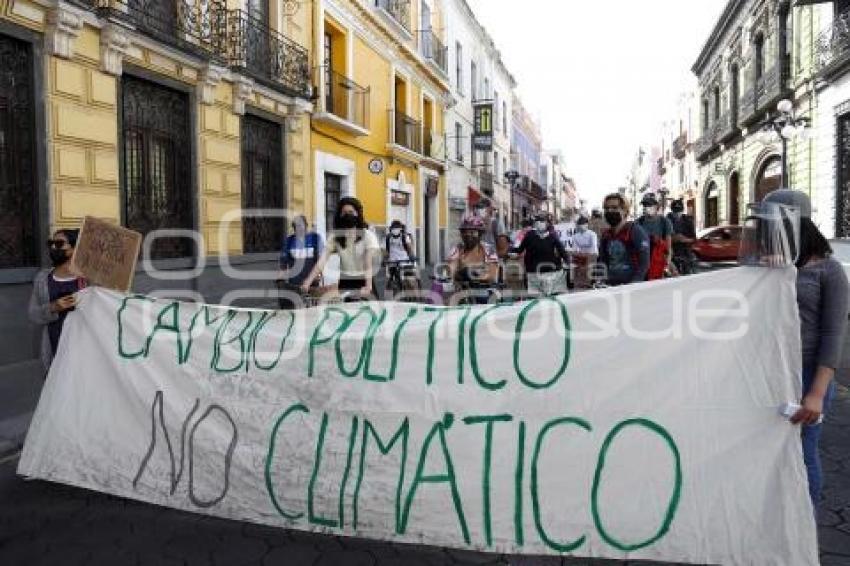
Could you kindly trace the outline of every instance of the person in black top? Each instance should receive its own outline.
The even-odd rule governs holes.
[[[691,247],[696,239],[696,233],[693,219],[691,216],[684,214],[684,204],[682,199],[673,200],[670,206],[671,211],[667,217],[673,227],[672,246],[673,258],[673,262],[680,275],[692,274],[695,270],[696,260]]]
[[[555,233],[550,230],[550,226],[545,217],[540,215],[534,218],[533,229],[527,233],[520,244],[511,251],[523,255],[527,279],[527,287],[530,294],[542,294],[547,296],[567,292],[567,281],[562,267],[569,264],[569,255]]]

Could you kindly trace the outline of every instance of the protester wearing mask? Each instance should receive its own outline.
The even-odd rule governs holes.
[[[312,271],[321,255],[323,245],[321,236],[313,231],[309,231],[306,217],[302,215],[296,217],[292,223],[293,233],[286,238],[283,244],[280,258],[281,278],[286,284],[283,290],[289,291],[298,289]],[[290,309],[295,307],[295,303],[289,292],[279,298],[280,309]]]
[[[484,198],[476,206],[477,212],[484,222],[484,232],[482,240],[486,245],[495,251],[499,258],[503,258],[507,255],[510,245],[510,239],[507,230],[491,200]]]
[[[594,208],[591,213],[588,225],[588,228],[596,234],[598,242],[600,241],[608,227],[607,223],[606,223],[601,208]]]
[[[534,218],[533,230],[528,233],[519,246],[511,251],[523,255],[527,281],[527,289],[530,294],[540,294],[548,296],[568,291],[566,276],[562,270],[564,265],[569,263],[569,257],[567,252],[557,235],[550,230],[551,226],[544,215],[540,215]]]
[[[650,263],[647,275],[647,280],[655,280],[662,279],[671,262],[672,256],[672,239],[673,227],[669,220],[660,214],[659,202],[653,193],[646,193],[642,200],[643,214],[637,221],[650,238]]]
[[[672,240],[672,255],[679,275],[687,275],[693,273],[696,260],[692,250],[692,245],[696,239],[696,234],[694,222],[691,216],[684,214],[685,207],[682,199],[678,199],[671,202],[671,212],[667,215],[673,229]]]
[[[86,287],[86,281],[70,271],[70,264],[80,231],[73,229],[62,229],[55,232],[48,242],[49,255],[53,268],[39,272],[33,282],[33,289],[29,304],[28,312],[30,321],[35,324],[44,326],[41,348],[41,358],[45,369],[49,369],[51,362],[57,351],[65,319],[68,313],[74,309],[77,304],[76,292]]]
[[[590,289],[593,284],[591,270],[595,264],[598,256],[598,243],[597,234],[588,228],[589,218],[582,216],[577,220],[575,232],[572,239],[573,247],[569,250],[574,269],[573,278],[575,289],[582,290]]]
[[[377,238],[364,220],[363,207],[359,200],[353,197],[344,197],[337,203],[333,234],[328,239],[327,245],[319,261],[301,286],[301,290],[306,293],[312,283],[324,269],[330,256],[334,254],[338,255],[340,264],[340,278],[337,287],[339,291],[356,291],[360,298],[367,299],[374,296],[373,274],[373,260],[381,253]]]
[[[463,283],[481,284],[485,285],[495,283],[498,279],[498,273],[499,261],[493,249],[484,242],[482,238],[485,231],[484,221],[480,216],[472,215],[464,218],[461,223],[460,228],[461,242],[455,246],[447,258],[447,262],[451,279]]]
[[[644,281],[649,267],[650,253],[650,246],[649,239],[645,231],[636,223],[628,221],[629,203],[620,193],[613,193],[604,198],[604,218],[609,227],[605,232],[601,243],[599,260],[606,271],[606,277],[608,285],[615,286]]]
[[[836,392],[834,380],[836,369],[841,362],[848,315],[848,280],[841,263],[833,258],[830,244],[811,219],[811,201],[804,192],[782,188],[765,195],[761,205],[767,210],[778,205],[797,208],[800,215],[798,251],[796,262],[796,301],[799,313],[802,354],[802,394],[801,407],[791,418],[792,423],[801,425],[802,452],[807,471],[809,492],[816,510],[821,502],[822,472],[819,451],[819,440],[822,428],[820,418],[827,414]]]
[[[403,223],[398,220],[394,220],[391,224],[385,240],[385,253],[387,261],[392,262],[404,262],[411,261],[413,255],[413,244],[412,239]]]

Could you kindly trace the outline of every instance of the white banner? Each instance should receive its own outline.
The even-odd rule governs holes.
[[[720,564],[818,564],[816,534],[797,429],[777,413],[780,404],[800,399],[800,340],[793,270],[739,269],[507,306],[448,309],[385,302],[291,312],[231,309],[121,295],[100,289],[86,289],[79,308],[67,318],[60,346],[26,441],[18,473],[176,508],[240,520],[324,533],[510,553],[542,554]]]

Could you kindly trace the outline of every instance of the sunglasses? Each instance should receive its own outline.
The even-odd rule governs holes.
[[[59,239],[51,239],[47,241],[47,247],[57,249],[63,249],[66,244],[69,243],[65,240]]]

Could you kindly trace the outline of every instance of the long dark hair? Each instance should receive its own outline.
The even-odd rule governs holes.
[[[62,234],[67,240],[70,246],[75,248],[77,243],[80,232],[80,229],[59,229],[55,231],[55,234]]]
[[[833,252],[831,246],[827,240],[810,218],[805,217],[800,219],[800,233],[799,254],[796,265],[799,269],[804,266],[814,257],[828,258]]]
[[[368,228],[368,224],[365,222],[363,205],[357,198],[348,196],[340,199],[337,204],[334,216],[334,229],[338,226],[342,217],[342,211],[345,206],[350,205],[357,211],[357,224],[355,227],[358,233],[355,242],[360,241],[362,237],[362,231]],[[348,243],[347,238],[343,235],[336,235],[335,240],[342,249],[346,248]]]

